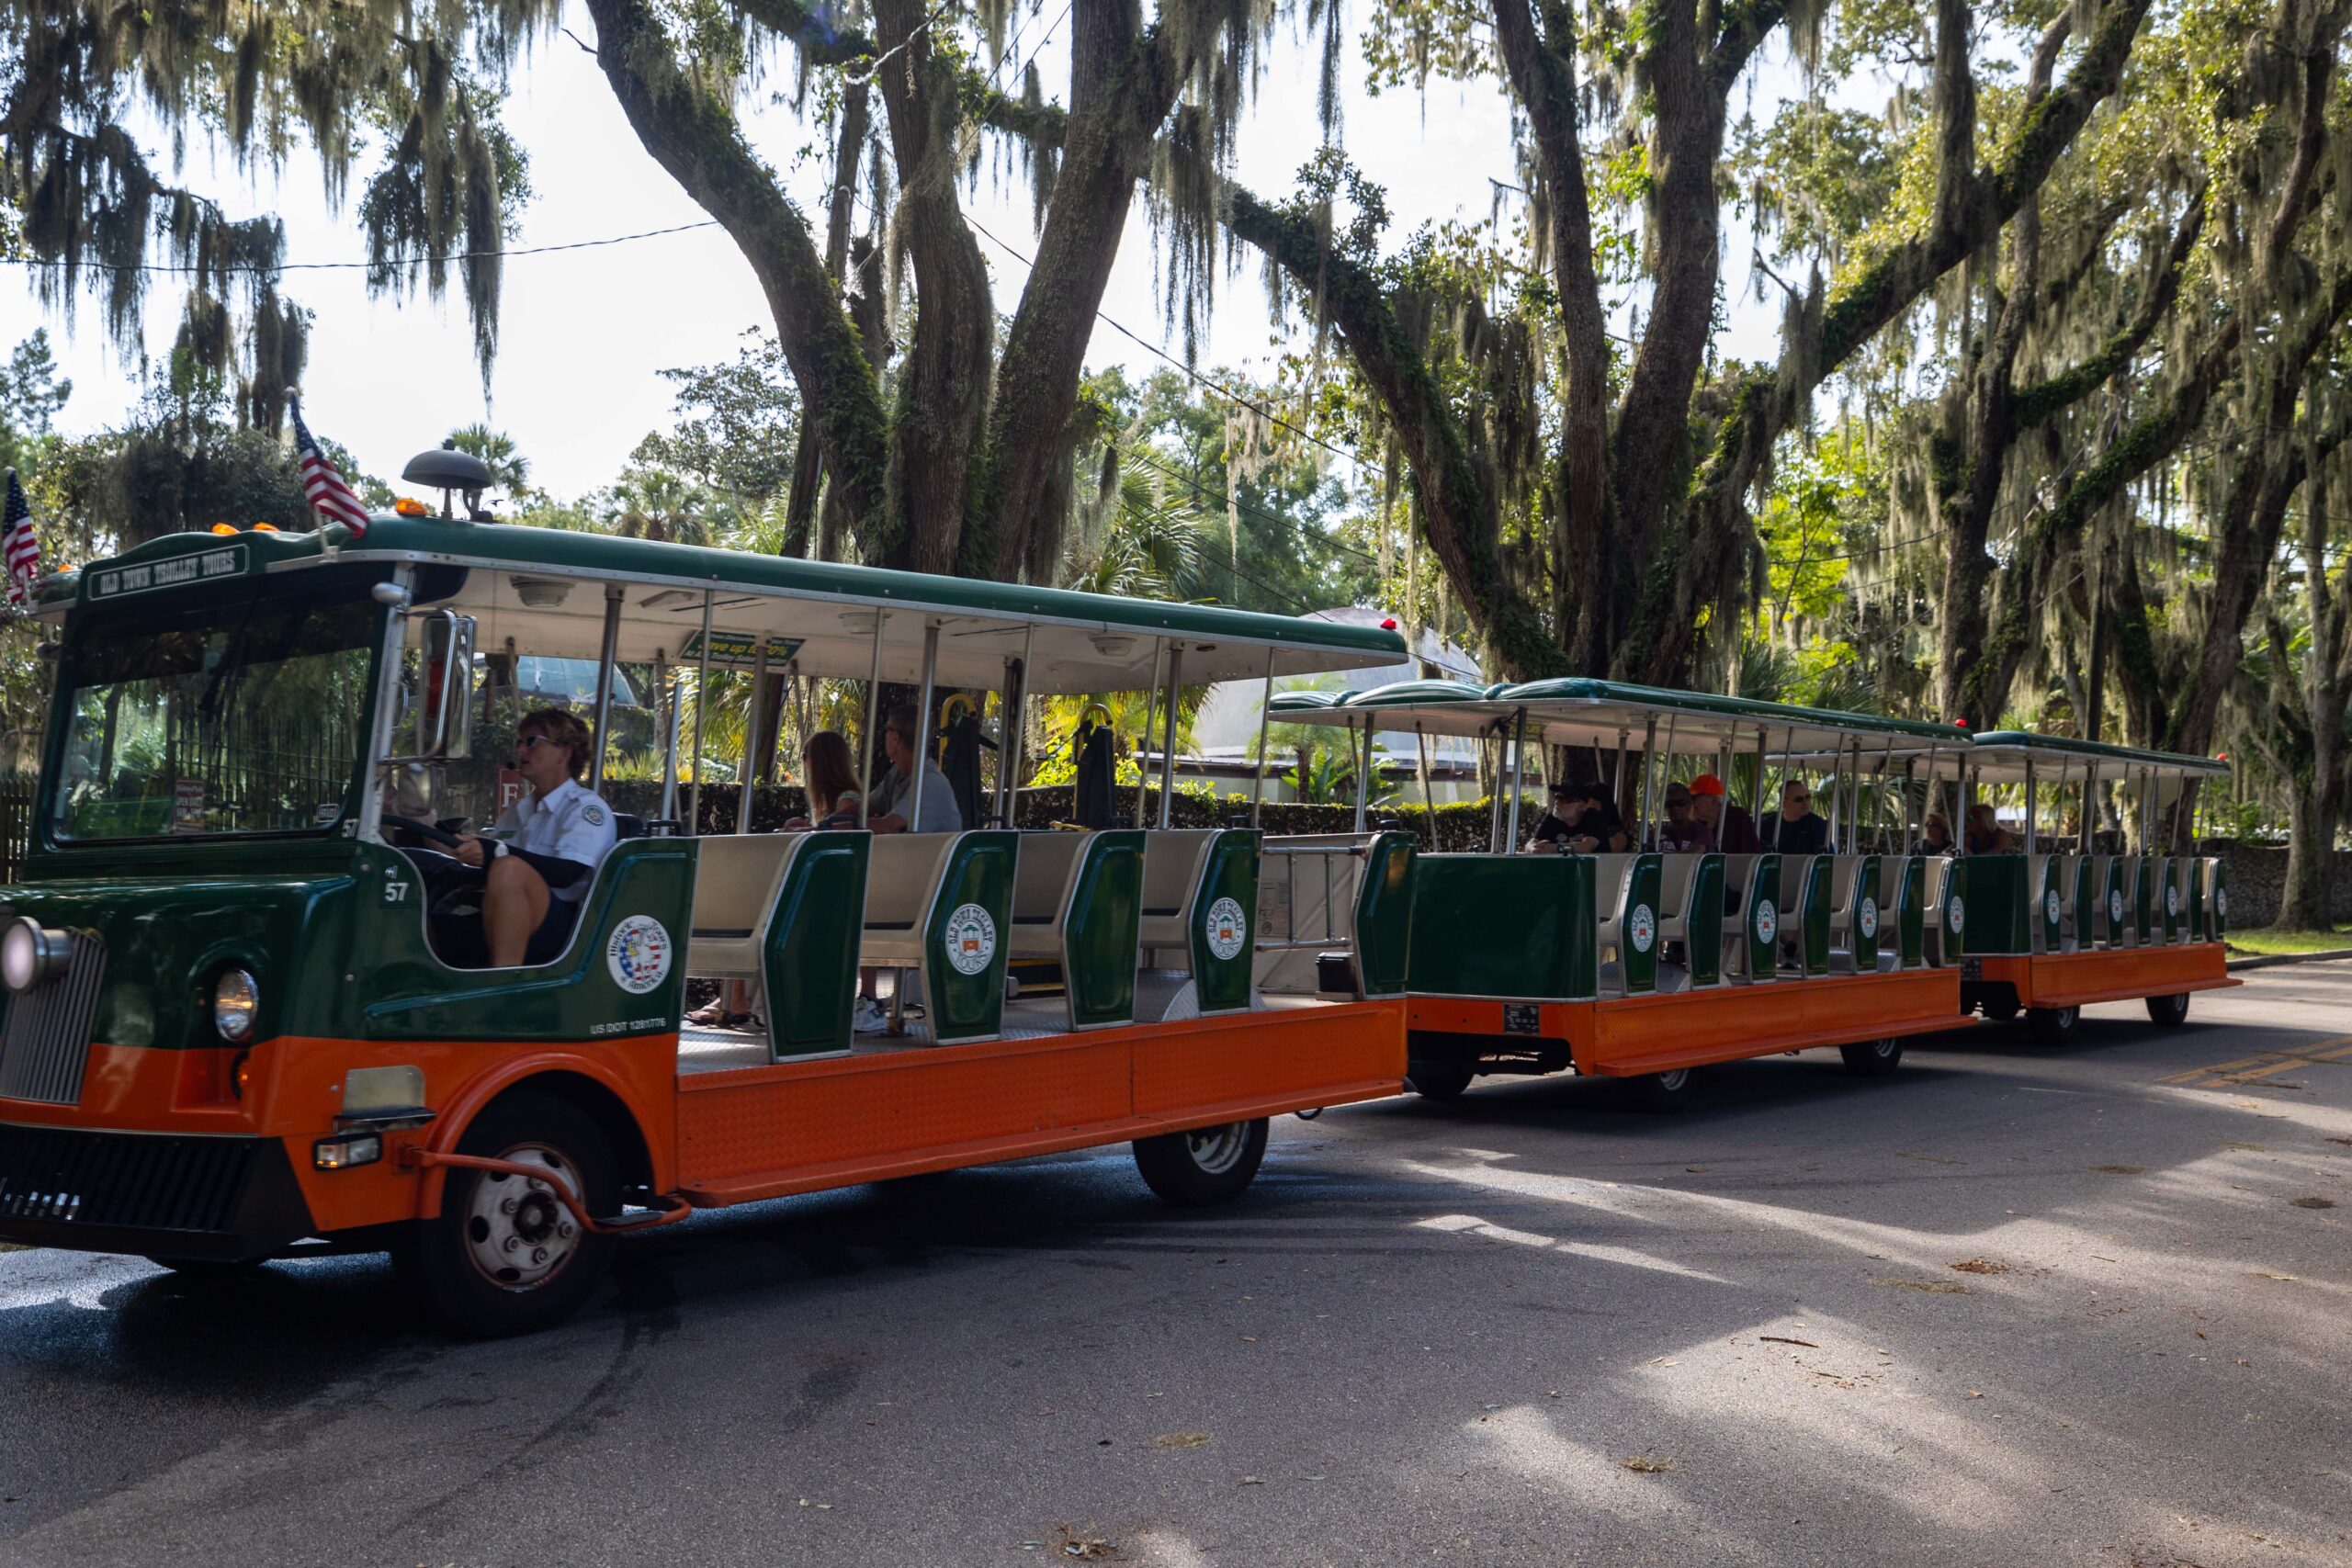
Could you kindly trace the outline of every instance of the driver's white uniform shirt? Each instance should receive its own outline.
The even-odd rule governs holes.
[[[577,902],[586,896],[595,869],[616,842],[616,828],[610,807],[576,780],[567,779],[544,798],[528,790],[499,817],[495,827],[511,834],[506,841],[514,848],[585,864],[592,873],[565,887],[549,889],[558,901]]]

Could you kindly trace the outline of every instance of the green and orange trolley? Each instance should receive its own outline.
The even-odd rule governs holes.
[[[691,833],[723,788],[707,694],[729,682],[748,711],[786,673],[865,692],[866,756],[886,683],[931,710],[944,691],[997,694],[1013,751],[1033,695],[1152,690],[1172,733],[1179,684],[1394,665],[1404,654],[1395,633],[1205,607],[1153,604],[511,525],[384,514],[357,539],[262,532],[168,536],[40,585],[59,679],[23,880],[0,891],[0,1239],[141,1255],[194,1272],[318,1250],[383,1250],[441,1317],[477,1333],[522,1331],[560,1320],[594,1287],[616,1234],[733,1203],[1127,1140],[1152,1188],[1182,1204],[1230,1199],[1255,1175],[1271,1116],[1396,1092],[1405,1068],[1404,940],[1413,849],[1401,834],[1271,843],[1252,826],[1179,829],[1159,822],[1091,832],[1013,831],[1008,773],[966,832]],[[478,894],[447,850],[455,828],[488,822],[513,784],[497,768],[516,716],[560,695],[593,710],[600,752],[589,782],[660,779],[660,807],[623,820],[566,952],[535,969],[466,967],[436,938]],[[760,987],[759,1028],[700,1031],[683,1020],[688,976]],[[861,965],[897,976],[894,1032],[854,1036],[851,1007]],[[1012,959],[1057,965],[1057,994],[1007,996]],[[1260,880],[1298,891],[1266,930]]]

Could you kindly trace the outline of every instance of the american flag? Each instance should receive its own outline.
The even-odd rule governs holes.
[[[324,521],[344,523],[355,541],[365,536],[368,522],[367,510],[324,454],[302,419],[298,402],[291,409],[301,475],[308,502]]]
[[[26,602],[28,586],[40,571],[40,548],[28,506],[15,468],[6,471],[5,512],[0,513],[0,558],[5,559],[9,602],[20,604]]]

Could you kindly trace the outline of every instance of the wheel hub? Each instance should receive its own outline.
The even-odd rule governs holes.
[[[1247,1123],[1232,1123],[1191,1132],[1186,1134],[1187,1147],[1194,1165],[1206,1175],[1221,1175],[1234,1168],[1242,1158],[1247,1145]]]
[[[579,1243],[579,1225],[547,1181],[484,1171],[476,1180],[468,1204],[466,1232],[468,1256],[479,1271],[494,1285],[510,1290],[527,1290],[540,1285],[566,1266]],[[543,1168],[572,1192],[582,1191],[578,1171],[560,1152],[539,1145],[524,1145],[498,1156],[507,1161]]]

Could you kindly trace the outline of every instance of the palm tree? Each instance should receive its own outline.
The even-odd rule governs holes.
[[[479,421],[452,431],[447,438],[457,448],[481,459],[490,468],[495,487],[504,490],[514,502],[519,504],[531,493],[528,480],[530,461],[520,454],[511,437]]]

